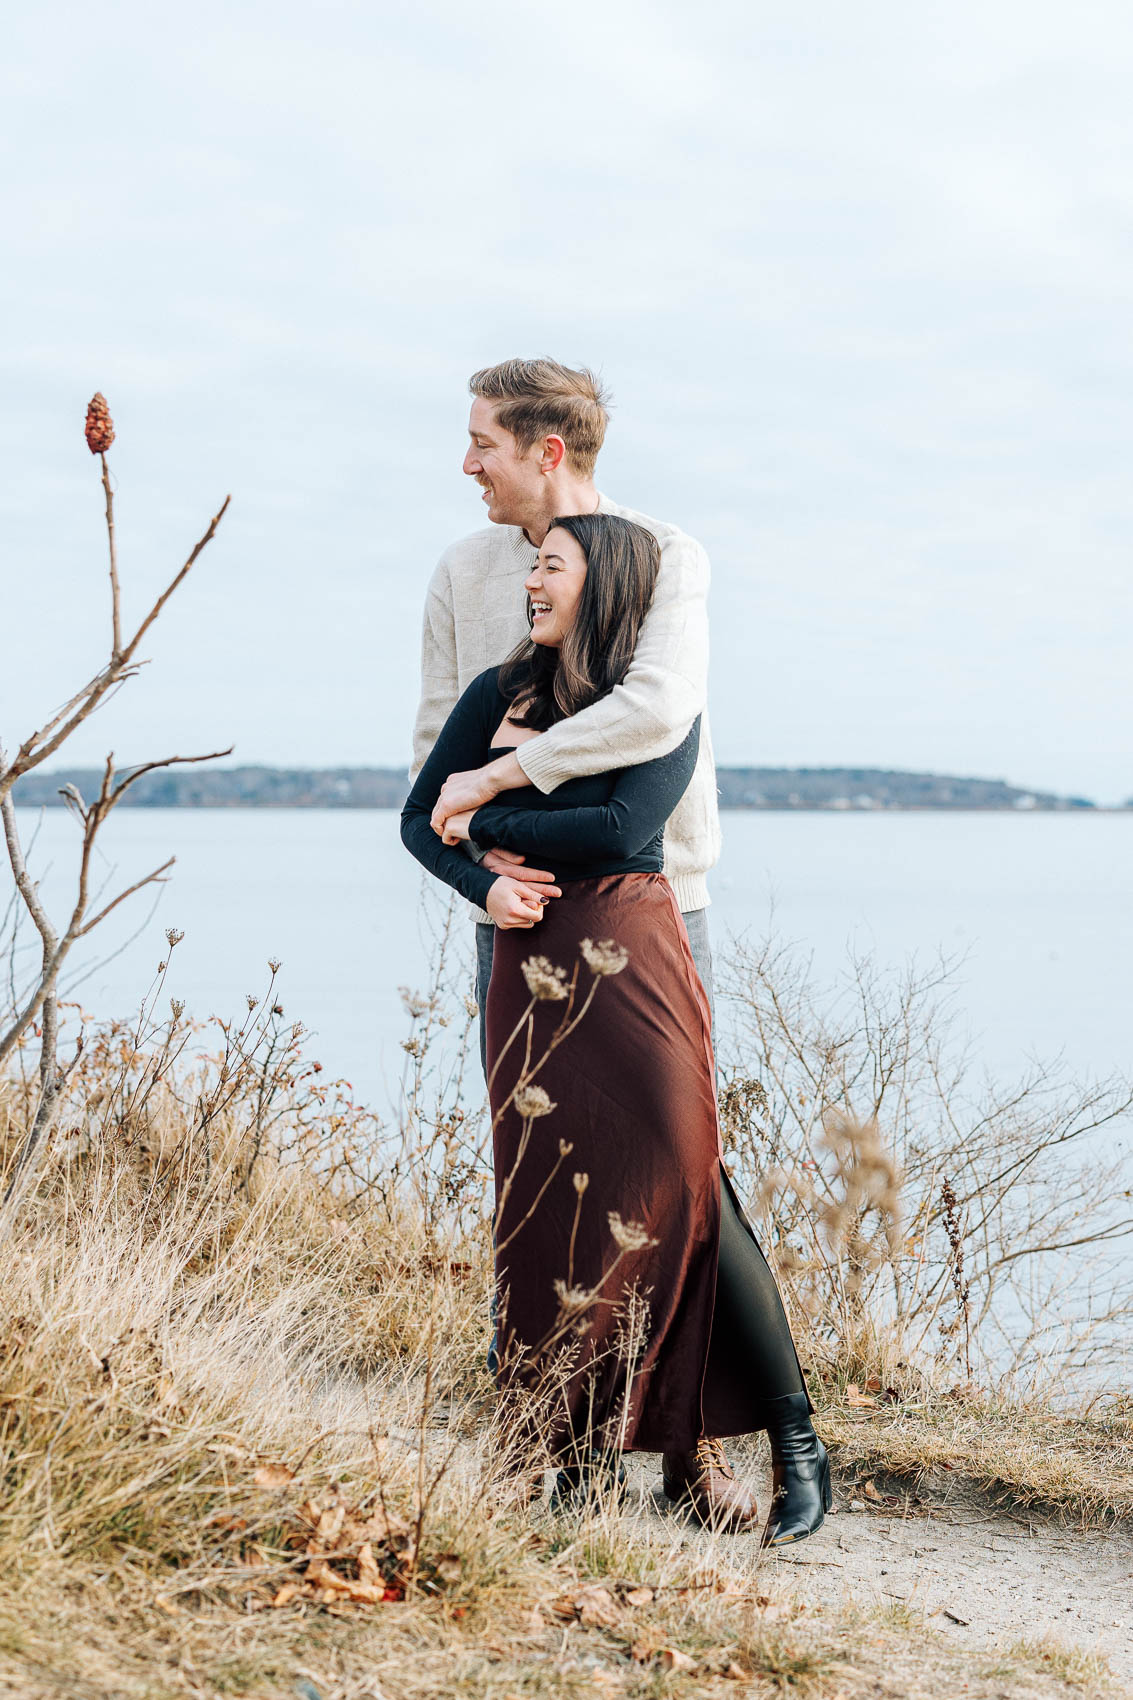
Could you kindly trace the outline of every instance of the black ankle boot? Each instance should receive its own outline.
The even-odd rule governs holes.
[[[768,1520],[762,1536],[762,1546],[778,1546],[806,1538],[822,1525],[825,1513],[833,1507],[829,1463],[826,1450],[812,1427],[807,1394],[802,1392],[767,1401],[763,1410],[772,1453],[774,1492]]]
[[[624,1496],[627,1486],[627,1474],[619,1454],[593,1447],[585,1453],[577,1463],[565,1466],[558,1471],[550,1499],[551,1509],[564,1510],[570,1502],[581,1503],[589,1499],[595,1500],[604,1494],[612,1491],[619,1501]]]

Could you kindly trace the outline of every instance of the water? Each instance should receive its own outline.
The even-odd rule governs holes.
[[[965,955],[955,979],[955,1002],[978,1058],[1000,1077],[1061,1057],[1078,1074],[1100,1076],[1132,1069],[1133,816],[1111,815],[728,813],[723,816],[725,850],[711,879],[713,946],[721,955],[734,935],[762,936],[774,916],[776,933],[812,952],[817,973],[831,978],[846,969],[848,949],[868,950],[896,969],[914,955],[926,968],[940,952]],[[133,1011],[166,953],[165,928],[184,929],[165,988],[197,1016],[244,1014],[244,993],[264,991],[269,956],[282,960],[278,994],[287,1014],[312,1029],[311,1052],[331,1075],[347,1077],[363,1100],[384,1102],[400,1072],[405,1022],[397,987],[424,983],[431,904],[423,904],[424,875],[401,848],[394,811],[120,810],[105,829],[100,877],[110,878],[109,894],[175,854],[178,861],[151,917],[146,893],[129,900],[72,960],[86,975],[72,993],[96,1017]],[[79,834],[62,809],[20,815],[26,844],[39,831],[28,859],[55,914],[61,914],[71,891]],[[472,927],[461,918],[457,930],[465,947]]]

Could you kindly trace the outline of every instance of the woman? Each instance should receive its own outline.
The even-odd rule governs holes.
[[[710,1014],[675,898],[662,872],[664,824],[692,776],[698,752],[699,721],[675,750],[656,761],[563,783],[550,797],[531,787],[446,822],[444,843],[429,825],[433,806],[448,773],[475,768],[606,694],[625,677],[656,584],[660,551],[651,533],[619,517],[598,513],[555,520],[526,584],[532,633],[505,663],[480,675],[462,695],[418,777],[401,816],[403,842],[430,871],[491,913],[498,926],[486,1016],[489,1093],[493,1117],[502,1388],[542,1394],[541,1433],[561,1461],[560,1492],[623,1450],[661,1451],[665,1493],[717,1527],[744,1528],[757,1516],[754,1502],[735,1480],[718,1437],[768,1429],[776,1486],[763,1544],[785,1544],[814,1532],[831,1504],[827,1456],[810,1423],[811,1408],[777,1287],[721,1166]],[[508,847],[553,868],[560,895],[520,912],[506,887],[459,846],[462,839],[479,848]]]

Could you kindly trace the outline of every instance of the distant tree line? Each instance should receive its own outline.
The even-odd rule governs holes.
[[[722,767],[717,770],[722,809],[875,810],[1078,810],[1096,807],[1089,799],[1029,791],[1000,781],[863,768],[797,769],[793,768]],[[122,798],[122,807],[400,808],[408,788],[404,769],[370,768],[296,769],[248,766],[228,768],[180,768],[142,774]],[[62,788],[73,784],[85,798],[97,792],[102,773],[78,768],[25,774],[15,785],[15,803],[25,807],[62,804]]]

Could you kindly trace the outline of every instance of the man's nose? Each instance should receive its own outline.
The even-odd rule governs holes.
[[[480,473],[482,468],[477,452],[471,446],[466,452],[463,463],[463,471],[466,475],[474,476]]]

